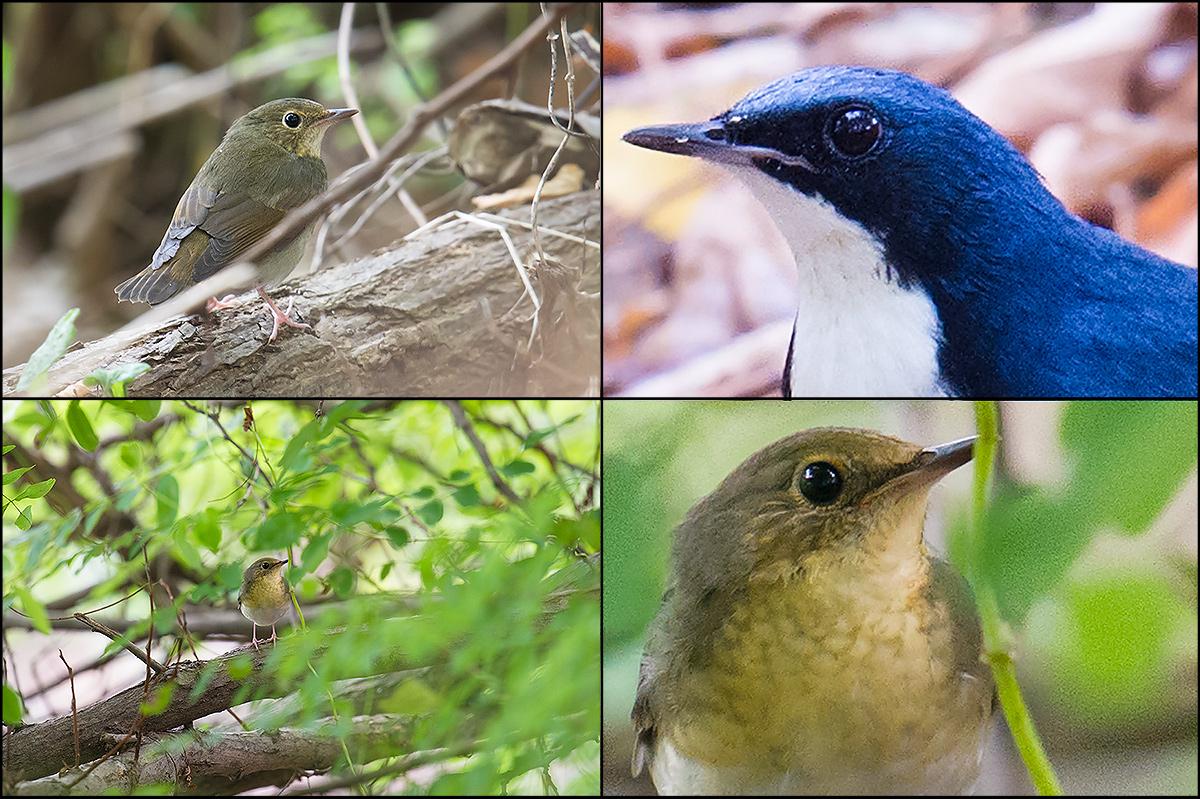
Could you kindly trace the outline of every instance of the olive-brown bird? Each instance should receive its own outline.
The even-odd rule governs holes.
[[[960,793],[976,781],[992,704],[993,682],[981,656],[981,634],[967,585],[950,564],[931,556],[922,539],[928,492],[940,478],[972,458],[972,438],[926,449],[873,431],[823,427],[793,435],[758,451],[694,506],[674,533],[671,570],[660,610],[648,634],[632,716],[637,738],[633,774],[648,768],[660,794]]]
[[[322,193],[327,187],[327,170],[320,153],[323,139],[330,126],[357,113],[357,108],[327,109],[310,99],[290,98],[265,103],[236,120],[180,199],[171,222],[148,267],[115,288],[119,300],[159,304],[185,288],[203,280],[236,261],[292,210]],[[257,289],[275,319],[269,341],[276,337],[280,323],[302,328],[310,325],[291,321],[266,294],[265,287],[280,284],[297,265],[315,225],[316,221],[282,241],[256,262]],[[214,300],[213,306],[222,307],[225,303]]]
[[[252,641],[254,648],[258,649],[256,630],[258,625],[271,625],[272,630],[271,643],[276,640],[275,624],[284,617],[291,606],[291,590],[284,574],[284,568],[289,561],[266,557],[257,560],[246,569],[238,598],[239,609],[246,618],[252,621]]]

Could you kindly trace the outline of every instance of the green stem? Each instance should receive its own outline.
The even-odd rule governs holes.
[[[978,567],[987,520],[987,488],[991,479],[998,440],[998,414],[995,402],[975,401],[978,437],[975,447],[972,521],[968,544],[970,553],[967,577],[974,591],[983,629],[985,657],[992,669],[1000,701],[1017,747],[1027,767],[1033,784],[1041,795],[1062,795],[1062,789],[1045,752],[1019,688],[1014,663],[1010,653],[1014,637],[1002,617],[993,587],[987,579],[981,579]]]

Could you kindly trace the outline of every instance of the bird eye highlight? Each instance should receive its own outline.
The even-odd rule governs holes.
[[[288,127],[293,129],[298,128],[301,123],[301,119],[299,115],[294,112],[288,112],[283,118],[283,123]]]
[[[861,156],[871,151],[882,136],[882,121],[869,109],[855,107],[843,110],[834,117],[829,125],[828,138],[831,144],[841,153],[848,156]]]
[[[831,463],[821,461],[805,465],[797,480],[799,492],[808,500],[817,505],[826,505],[835,501],[842,492],[844,481],[839,471]]]

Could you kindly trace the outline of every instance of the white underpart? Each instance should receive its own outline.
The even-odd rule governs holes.
[[[799,275],[799,297],[791,373],[791,396],[940,396],[946,393],[939,383],[937,357],[940,327],[932,299],[919,287],[904,288],[889,278],[880,243],[862,226],[840,215],[830,203],[819,197],[810,197],[750,167],[726,165],[738,178],[745,182],[771,215],[792,249]]]
[[[659,794],[664,796],[735,795],[764,795],[799,796],[828,791],[830,786],[821,780],[828,775],[808,775],[794,770],[785,772],[767,772],[760,766],[734,766],[714,767],[680,754],[669,740],[661,739],[658,744],[651,766],[652,779]],[[846,770],[837,776],[838,784],[860,786],[868,790],[888,787],[880,784],[881,776],[873,770],[877,764],[865,762],[858,765],[861,771],[855,771],[855,764],[847,764]],[[941,790],[935,774],[930,776],[930,793],[950,793],[954,790]]]
[[[715,767],[698,761],[678,752],[669,740],[660,737],[652,757],[650,769],[653,782],[659,795],[765,795],[796,796],[837,793],[866,793],[882,791],[898,794],[953,795],[974,795],[978,781],[965,790],[962,784],[962,763],[955,756],[923,765],[923,769],[902,766],[892,783],[877,763],[868,761],[856,764],[848,763],[838,774],[807,774],[795,768],[784,772],[765,771],[761,764]],[[980,735],[978,757],[982,759],[988,736]]]

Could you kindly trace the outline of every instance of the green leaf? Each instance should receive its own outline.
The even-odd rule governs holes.
[[[320,565],[328,556],[331,533],[312,538],[302,550],[300,567],[307,573],[315,572]]]
[[[156,525],[163,530],[171,526],[177,517],[179,509],[179,488],[177,480],[171,474],[165,474],[160,479],[156,487],[155,495],[156,499]]]
[[[530,473],[534,471],[536,467],[530,462],[520,459],[515,459],[499,469],[506,476],[511,477]]]
[[[2,225],[3,233],[3,250],[6,255],[12,242],[16,240],[16,236],[21,210],[21,202],[20,193],[4,184],[3,189],[3,221]],[[7,63],[10,54],[7,42],[4,42],[4,56]],[[8,81],[9,71],[6,67],[4,71],[5,75],[6,87]],[[4,95],[7,100],[7,87]]]
[[[441,521],[444,513],[444,508],[443,503],[439,500],[432,500],[417,508],[415,512],[418,517],[427,525],[434,525]]]
[[[161,400],[153,399],[148,400],[131,400],[117,404],[121,407],[132,413],[143,422],[148,422],[153,420],[157,417],[162,405]]]
[[[272,514],[257,527],[251,537],[253,545],[248,548],[252,550],[279,551],[295,544],[310,530],[302,515],[289,511],[281,511]]]
[[[404,527],[397,525],[391,525],[383,529],[384,533],[395,548],[398,549],[402,548],[408,544],[410,540],[410,536],[408,532]]]
[[[282,457],[279,462],[279,469],[281,473],[287,473],[297,468],[302,470],[308,468],[309,458],[301,460],[301,456],[308,454],[309,447],[316,440],[319,425],[315,420],[304,425],[300,430],[289,442]]]
[[[2,686],[3,706],[3,721],[5,725],[11,728],[21,724],[24,716],[22,710],[23,704],[18,694],[7,684]]]
[[[125,397],[124,385],[144,373],[150,370],[150,365],[142,362],[129,362],[119,364],[109,368],[95,370],[83,379],[85,385],[99,385],[104,394],[115,397]]]
[[[80,447],[88,451],[95,451],[99,444],[99,440],[86,413],[81,408],[79,400],[73,400],[67,405],[66,418],[70,431]]]
[[[76,332],[74,322],[80,311],[78,307],[67,311],[55,324],[44,341],[30,357],[16,386],[16,392],[41,393],[33,390],[35,385],[45,386],[45,375],[53,364],[64,355],[75,337]]]
[[[147,701],[141,705],[140,712],[146,716],[154,716],[160,714],[168,708],[177,683],[171,682],[165,682],[153,689]]]
[[[19,467],[4,473],[3,478],[3,484],[7,485],[15,483],[21,475],[33,468],[33,466],[28,466],[24,467]]]
[[[34,628],[45,635],[49,635],[51,630],[45,606],[32,595],[26,588],[14,585],[11,589],[19,600],[21,608]]]
[[[474,483],[461,486],[452,492],[453,498],[460,507],[475,507],[481,504],[480,494]]]
[[[55,478],[49,478],[49,479],[28,485],[22,489],[18,498],[31,499],[40,498],[50,491],[55,482]]]
[[[1070,402],[1064,414],[1062,428],[1063,443],[1073,457],[1074,470],[1067,498],[1084,526],[1115,525],[1130,533],[1141,532],[1158,516],[1197,461],[1197,406],[1195,402],[1155,401],[1095,402]]]
[[[219,517],[219,513],[216,509],[210,508],[200,514],[196,519],[193,529],[199,544],[217,555],[223,535]]]
[[[354,573],[351,569],[343,567],[338,567],[331,572],[327,578],[330,588],[334,594],[341,598],[347,598],[353,595],[356,583],[356,577]]]

